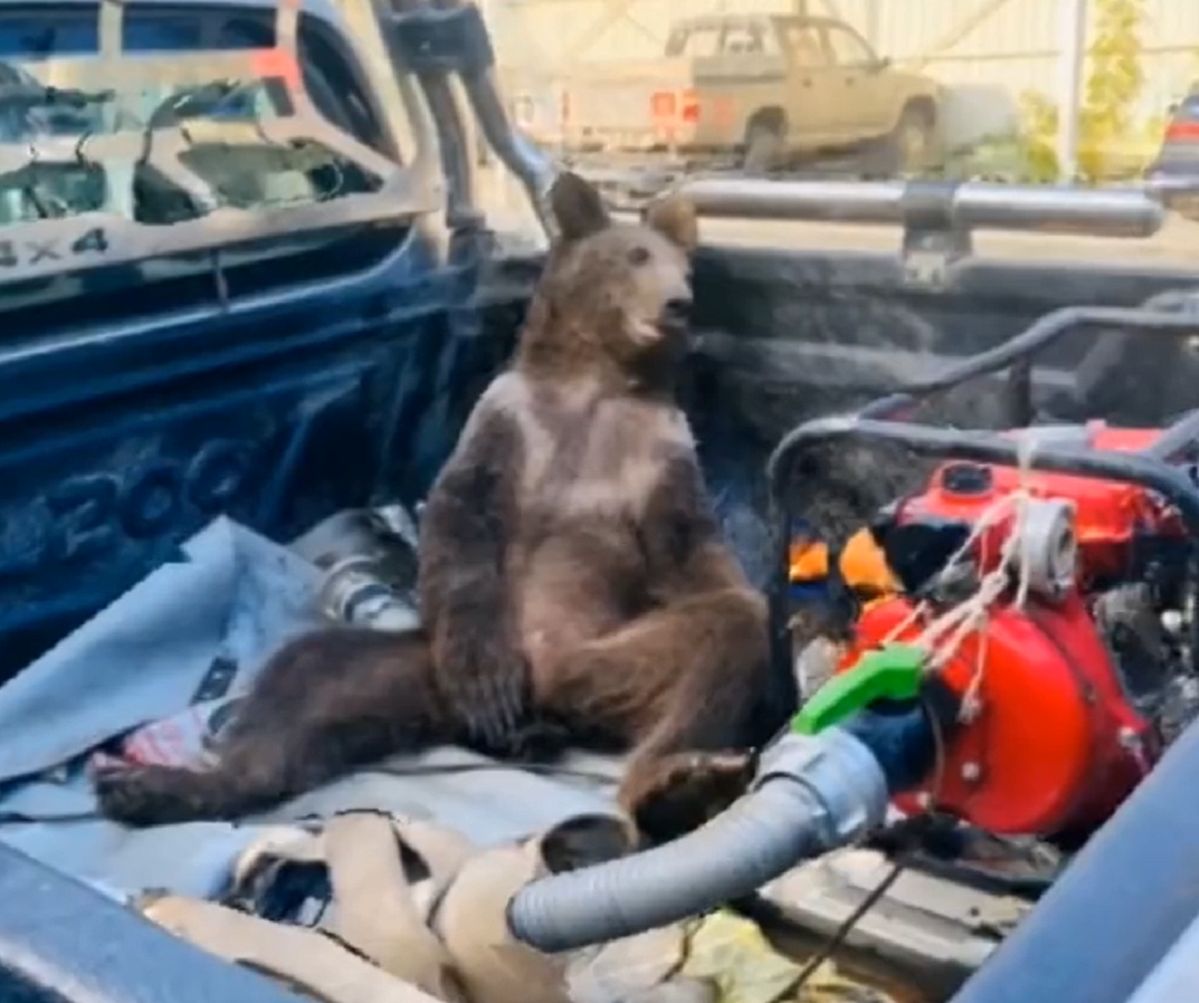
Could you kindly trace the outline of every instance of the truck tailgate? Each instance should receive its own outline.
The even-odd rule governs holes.
[[[621,63],[617,66],[595,67],[571,74],[566,81],[566,135],[569,145],[599,143],[621,147],[641,148],[671,143],[671,127],[683,115],[681,106],[694,82],[693,65],[690,60],[671,59]]]

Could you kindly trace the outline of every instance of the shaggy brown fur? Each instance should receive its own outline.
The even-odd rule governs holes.
[[[458,741],[505,757],[527,755],[560,729],[576,740],[616,743],[634,749],[620,798],[648,839],[663,840],[702,821],[739,794],[750,773],[751,714],[764,682],[768,652],[764,606],[718,534],[686,420],[674,401],[674,378],[685,347],[690,304],[689,255],[697,239],[694,212],[682,200],[666,199],[649,208],[641,225],[613,225],[593,188],[566,174],[554,188],[554,208],[562,230],[530,308],[515,363],[485,391],[429,497],[422,525],[420,584],[423,630],[400,636],[345,629],[321,632],[294,642],[274,657],[240,715],[217,768],[209,773],[138,767],[105,771],[96,780],[104,812],[135,825],[236,815],[263,808],[371,760],[436,741]]]

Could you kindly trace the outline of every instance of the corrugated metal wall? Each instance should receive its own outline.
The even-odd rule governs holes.
[[[1052,98],[1057,87],[1058,3],[1054,0],[808,0],[813,13],[837,15],[869,37],[881,54],[918,68],[953,89],[953,104],[976,132],[994,131],[1014,113],[1015,104],[1026,91],[1038,91]],[[581,61],[595,62],[652,56],[660,51],[672,20],[715,11],[791,11],[795,6],[788,0],[514,0],[486,0],[503,64],[514,69],[538,72],[567,72]],[[1143,63],[1146,81],[1142,96],[1142,115],[1160,115],[1199,75],[1199,0],[1147,0]]]

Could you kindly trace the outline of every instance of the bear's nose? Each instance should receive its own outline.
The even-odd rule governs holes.
[[[663,311],[663,321],[669,326],[675,328],[684,328],[690,323],[693,307],[693,300],[688,297],[677,297],[669,300],[666,304]]]

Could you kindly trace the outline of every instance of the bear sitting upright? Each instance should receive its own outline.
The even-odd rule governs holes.
[[[575,175],[563,174],[550,196],[560,230],[531,303],[514,363],[486,389],[430,493],[421,526],[420,579],[421,629],[403,635],[333,627],[296,639],[272,657],[225,737],[218,766],[206,771],[120,764],[97,772],[101,809],[111,818],[142,825],[206,818],[230,818],[270,806],[362,764],[436,742],[457,742],[499,756],[517,756],[546,736],[564,732],[577,742],[614,744],[633,749],[619,797],[645,839],[661,842],[697,825],[740,793],[751,770],[755,714],[766,686],[768,640],[765,605],[722,540],[710,506],[687,421],[675,401],[674,385],[686,348],[691,304],[689,257],[698,237],[691,204],[669,196],[649,206],[640,225],[612,223],[597,192]]]

